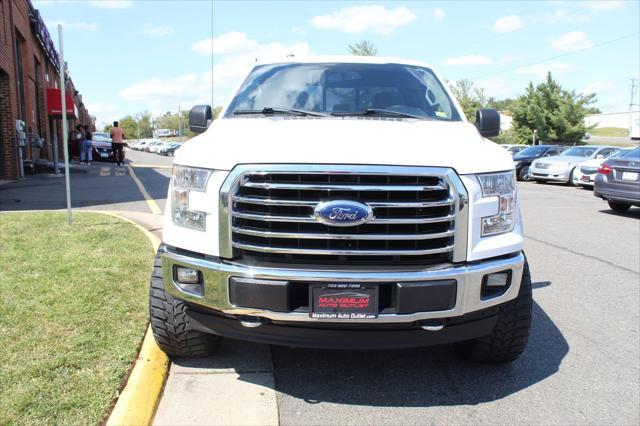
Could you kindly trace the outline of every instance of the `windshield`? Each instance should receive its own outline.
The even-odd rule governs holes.
[[[519,152],[518,151],[517,157],[534,157],[542,155],[549,148],[540,146],[536,146],[534,147],[529,147]]]
[[[625,158],[640,159],[640,148],[637,148],[626,151],[625,151],[619,156],[620,158],[624,157]]]
[[[430,69],[422,67],[396,64],[361,64],[329,63],[307,64],[288,63],[256,66],[244,82],[226,112],[225,117],[235,117],[243,113],[274,109],[269,113],[280,112],[285,109],[326,114],[345,115],[357,115],[372,109],[397,112],[420,118],[459,121],[460,117],[447,93]]]
[[[597,150],[597,148],[589,147],[573,147],[575,148],[570,148],[562,152],[561,155],[565,156],[588,157],[589,157],[594,154]]]

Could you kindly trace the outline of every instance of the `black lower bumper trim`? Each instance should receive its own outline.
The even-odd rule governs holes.
[[[483,315],[476,313],[444,321],[445,327],[439,331],[426,331],[414,323],[388,324],[369,323],[365,324],[347,324],[342,328],[337,323],[279,323],[267,322],[256,328],[243,327],[238,319],[192,309],[188,309],[189,324],[192,329],[231,338],[269,344],[299,347],[333,349],[377,349],[408,348],[443,344],[472,339],[488,335],[493,331],[497,318],[494,310]]]

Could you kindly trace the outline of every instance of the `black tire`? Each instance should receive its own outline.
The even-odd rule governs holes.
[[[541,184],[546,184],[547,182],[547,180],[540,179],[536,179],[536,183]]]
[[[151,326],[154,337],[161,350],[171,357],[202,357],[212,354],[217,348],[221,340],[220,336],[211,335],[198,331],[190,330],[186,313],[186,307],[184,303],[165,292],[163,282],[162,265],[160,256],[156,254],[152,273],[149,300],[149,306]]]
[[[569,176],[569,179],[567,183],[568,186],[575,186],[573,182],[574,173],[575,171],[575,167],[571,172]]]
[[[611,201],[607,201],[611,209],[617,212],[627,212],[631,207],[631,205],[629,204]]]
[[[528,181],[532,180],[532,179],[528,173],[529,171],[529,165],[527,164],[522,166],[521,167],[518,172],[518,179],[522,181]]]
[[[514,361],[521,355],[525,348],[528,340],[532,319],[532,289],[530,273],[526,260],[519,293],[517,298],[500,306],[498,313],[498,318],[492,334],[484,337],[456,344],[456,350],[465,358],[473,361],[491,363],[505,363]]]

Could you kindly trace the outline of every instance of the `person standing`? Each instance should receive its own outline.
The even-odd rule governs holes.
[[[124,165],[124,155],[123,151],[124,143],[125,136],[122,128],[119,127],[119,122],[114,120],[113,125],[111,131],[110,136],[112,140],[112,148],[114,153],[114,157],[117,165]]]
[[[86,160],[84,164],[90,165],[92,160],[92,134],[90,130],[88,125],[84,125],[84,140],[82,144],[82,156]]]
[[[76,127],[76,131],[75,136],[76,140],[75,143],[77,147],[77,151],[79,154],[81,164],[85,164],[86,162],[84,143],[85,143],[85,135],[84,130],[82,125],[78,124]]]

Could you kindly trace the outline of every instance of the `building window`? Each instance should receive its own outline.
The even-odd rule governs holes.
[[[16,79],[17,83],[18,99],[20,119],[26,122],[27,121],[26,106],[25,102],[24,71],[24,57],[23,52],[24,38],[23,40],[17,32],[16,34],[15,41],[16,47],[16,73],[17,71]]]

